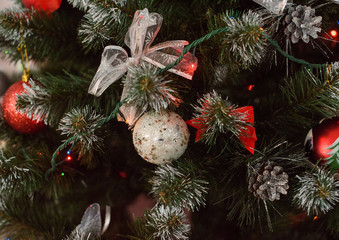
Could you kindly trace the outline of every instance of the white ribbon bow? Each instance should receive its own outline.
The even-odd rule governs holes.
[[[120,78],[127,72],[129,63],[133,63],[138,65],[141,60],[146,61],[158,67],[163,68],[177,60],[181,53],[184,47],[188,42],[184,40],[167,41],[150,47],[160,29],[162,22],[162,16],[157,13],[149,13],[148,9],[146,9],[136,11],[133,21],[125,37],[125,44],[130,48],[131,56],[129,59],[127,52],[120,46],[106,46],[103,52],[100,65],[90,85],[88,92],[96,96],[100,96],[109,86]],[[197,65],[197,59],[189,53],[187,53],[178,65],[168,70],[169,71],[176,74],[191,80]],[[125,88],[123,92],[126,92]]]

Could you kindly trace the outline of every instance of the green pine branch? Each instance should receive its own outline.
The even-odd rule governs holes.
[[[100,97],[95,97],[88,94],[87,92],[92,76],[91,74],[82,74],[82,76],[77,76],[66,72],[62,75],[58,75],[54,76],[50,74],[41,75],[37,77],[39,84],[33,81],[30,81],[30,85],[25,85],[26,93],[21,94],[18,98],[16,107],[35,119],[42,119],[52,127],[56,127],[63,116],[65,112],[71,111],[74,108],[79,107],[83,107],[87,105],[94,106],[95,109],[108,115],[115,106],[120,93],[119,92],[120,89],[115,84]]]
[[[123,41],[128,28],[131,22],[131,18],[122,9],[125,5],[124,1],[89,1],[88,5],[86,8],[87,10],[81,21],[78,31],[78,39],[81,43],[83,47],[86,52],[93,51],[99,51],[110,42],[114,42],[119,45],[123,45]],[[77,4],[76,1],[72,3],[83,9],[85,6]]]
[[[330,165],[331,169],[335,171],[337,171],[338,168],[339,170],[339,136],[329,147],[330,151],[329,153],[330,157],[329,157],[324,160],[327,160],[327,164]]]
[[[20,54],[17,49],[21,43],[21,39],[25,40],[29,58],[39,62],[44,62],[47,58],[49,62],[57,63],[59,67],[61,65],[66,67],[75,62],[79,61],[83,63],[83,54],[79,45],[76,40],[77,36],[77,17],[74,13],[71,19],[66,11],[58,11],[50,15],[30,9],[15,9],[10,11],[4,11],[0,13],[1,24],[0,29],[0,34],[2,37],[0,40],[0,48],[8,51],[8,55],[12,60],[16,61],[21,58]]]
[[[182,207],[187,208],[193,211],[197,209],[201,206],[204,206],[205,204],[206,195],[208,190],[208,183],[200,177],[195,175],[193,170],[190,165],[175,167],[171,164],[166,164],[158,167],[155,171],[155,175],[150,181],[152,185],[152,190],[151,192],[157,200],[158,204],[168,206],[172,206],[178,208]]]
[[[57,239],[61,239],[64,234],[65,236],[65,228],[66,224],[69,220],[69,216],[62,215],[62,211],[60,211],[62,207],[55,202],[50,202],[41,197],[29,194],[25,194],[16,197],[11,195],[1,197],[0,216],[0,231],[1,235],[7,234],[6,236],[11,239],[44,239],[48,240]]]
[[[13,194],[17,194],[23,192],[30,192],[35,190],[41,187],[43,175],[39,171],[36,167],[36,164],[33,164],[30,160],[20,162],[16,161],[15,157],[6,158],[3,152],[0,150],[0,190],[5,196],[7,192],[13,191]]]
[[[265,126],[271,129],[279,130],[281,134],[290,137],[295,137],[296,133],[300,132],[300,129],[309,129],[317,123],[321,118],[329,118],[335,116],[338,109],[339,95],[338,96],[339,86],[339,63],[329,65],[317,70],[303,69],[294,75],[285,79],[280,85],[280,91],[271,94],[267,97],[261,99],[260,106],[257,107],[257,115],[264,116]]]
[[[231,11],[226,11],[226,12],[209,19],[209,31],[221,28],[227,28],[228,30],[219,36],[214,37],[215,45],[219,46],[220,53],[218,57],[218,63],[228,63],[233,70],[246,69],[259,63],[265,55],[267,44],[264,40],[262,27],[264,24],[264,20],[261,15],[256,12],[250,11],[242,13]]]

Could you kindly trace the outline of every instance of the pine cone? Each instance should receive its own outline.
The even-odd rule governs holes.
[[[253,193],[255,197],[259,197],[264,200],[268,199],[268,200],[272,201],[276,200],[280,200],[280,194],[286,195],[289,187],[288,182],[288,176],[283,170],[282,166],[274,166],[273,162],[268,161],[267,163],[263,164],[257,163],[255,167],[253,174],[249,177],[249,185],[248,190]]]
[[[290,7],[287,15],[285,18],[285,22],[287,26],[283,32],[289,37],[291,36],[292,43],[297,43],[301,38],[305,43],[309,43],[309,36],[315,39],[318,38],[317,33],[321,31],[320,24],[321,26],[322,16],[315,16],[315,9],[306,6],[299,5],[295,7]]]

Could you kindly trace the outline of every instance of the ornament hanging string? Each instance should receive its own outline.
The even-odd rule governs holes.
[[[23,69],[22,81],[26,83],[27,82],[28,82],[30,76],[29,61],[28,55],[27,48],[24,38],[24,33],[22,23],[22,21],[20,21],[20,44],[17,48],[21,55],[21,61]],[[26,65],[25,63],[26,60]]]
[[[49,174],[56,170],[56,167],[62,163],[65,161],[63,161],[60,163],[56,163],[56,158],[59,152],[67,146],[67,145],[72,144],[71,149],[75,145],[78,140],[78,136],[74,136],[67,139],[67,140],[56,149],[52,156],[51,163],[51,168],[47,170],[45,176],[47,180]],[[97,129],[114,118],[115,118],[118,113],[120,114],[119,112],[119,108],[124,104],[126,100],[125,99],[117,103],[117,104],[115,108],[110,115],[105,118],[98,123],[93,129],[85,133],[80,134],[83,136],[93,133],[96,129]]]
[[[228,28],[220,28],[211,32],[200,38],[195,40],[184,48],[181,54],[177,60],[171,64],[163,68],[158,71],[159,74],[163,73],[168,70],[180,63],[180,62],[184,56],[190,49],[211,38],[212,36],[228,31]],[[326,64],[313,64],[306,61],[302,59],[295,58],[294,56],[288,54],[284,51],[281,48],[278,43],[263,32],[262,33],[263,37],[274,47],[275,47],[277,51],[281,53],[283,56],[292,61],[307,66],[305,67],[314,68],[319,68],[324,66]]]

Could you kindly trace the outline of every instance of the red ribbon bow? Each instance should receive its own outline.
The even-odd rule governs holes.
[[[239,138],[240,140],[247,150],[254,154],[255,145],[255,141],[257,140],[255,129],[253,126],[254,122],[254,114],[253,107],[251,106],[244,106],[246,107],[242,107],[235,109],[233,109],[230,114],[233,114],[241,116],[242,120],[243,120],[248,123],[250,123],[250,125],[243,126],[240,131]],[[187,124],[197,129],[196,137],[195,142],[199,141],[201,138],[203,134],[207,130],[207,126],[205,122],[202,118],[195,118],[190,120],[186,121]]]
[[[37,10],[46,12],[51,13],[55,11],[60,8],[60,7],[62,0],[22,0],[23,5],[27,8],[31,8],[32,7]]]

